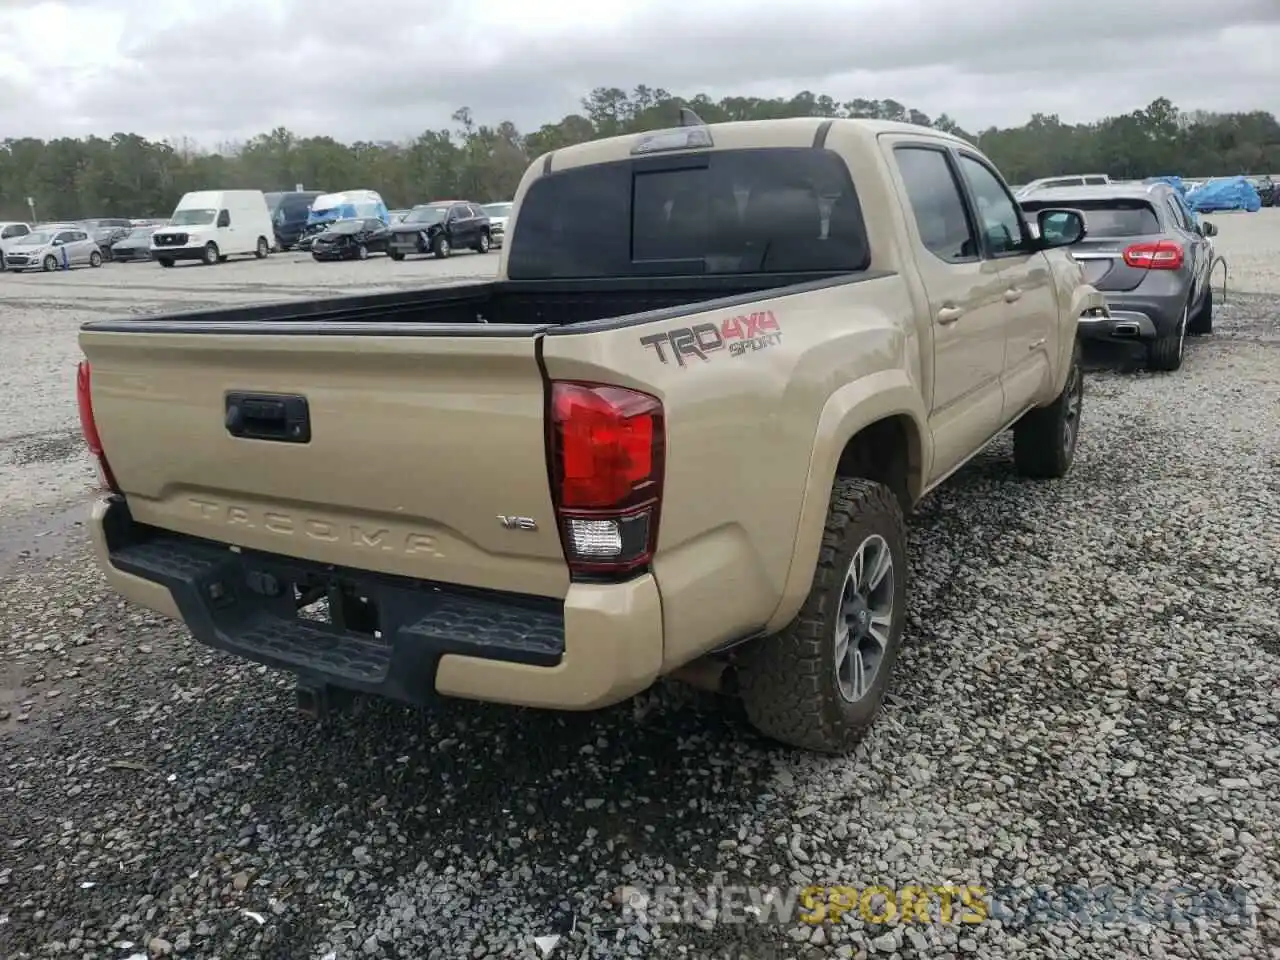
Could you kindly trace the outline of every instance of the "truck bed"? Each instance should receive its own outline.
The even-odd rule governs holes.
[[[830,279],[831,275],[792,273],[697,277],[632,277],[614,280],[497,281],[451,285],[413,291],[276,303],[258,306],[185,312],[151,317],[93,321],[82,326],[85,331],[168,333],[218,332],[288,334],[360,334],[363,326],[377,325],[377,334],[516,334],[521,327],[528,336],[556,326],[660,319],[664,311],[674,317],[705,301],[722,300],[727,308],[739,298],[746,302],[758,297],[761,291],[796,285],[807,286]]]
[[[542,359],[546,334],[591,332],[734,304],[758,302],[766,289],[797,291],[866,279],[870,275],[776,275],[631,279],[607,281],[488,282],[391,293],[87,323],[79,336],[92,376],[91,406],[114,480],[136,524],[255,552],[415,579],[546,597],[563,597],[571,581],[554,515],[547,457],[548,381]],[[498,521],[527,524],[514,531]]]

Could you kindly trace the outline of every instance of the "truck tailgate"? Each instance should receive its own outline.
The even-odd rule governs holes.
[[[570,581],[553,513],[546,463],[543,378],[536,358],[537,330],[488,328],[489,335],[367,328],[326,333],[233,332],[230,324],[189,332],[138,332],[138,320],[82,330],[79,341],[92,369],[92,404],[106,457],[136,521],[224,543],[358,569],[550,597],[564,597]],[[245,422],[257,433],[276,431],[272,395],[305,398],[310,437],[304,442],[243,436]],[[245,410],[267,419],[243,419]],[[502,517],[533,519],[505,524]]]

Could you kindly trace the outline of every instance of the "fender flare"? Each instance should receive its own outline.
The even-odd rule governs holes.
[[[897,416],[908,417],[914,428],[914,448],[908,455],[915,461],[908,464],[910,501],[914,503],[921,495],[932,462],[932,442],[920,388],[905,370],[883,370],[845,385],[829,397],[820,414],[812,443],[809,467],[800,508],[792,554],[780,600],[763,631],[767,633],[777,632],[794,619],[808,594],[816,571],[838,463],[847,443],[859,432],[874,422]]]
[[[1071,365],[1071,360],[1078,334],[1078,323],[1080,318],[1092,311],[1099,311],[1109,315],[1109,308],[1104,294],[1089,284],[1080,284],[1072,292],[1069,308],[1063,320],[1063,329],[1069,331],[1069,335],[1061,336],[1058,345],[1057,367],[1053,394],[1054,398],[1065,388]]]

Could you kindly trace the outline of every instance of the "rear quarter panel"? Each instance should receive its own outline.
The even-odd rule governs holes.
[[[655,395],[665,404],[668,447],[658,546],[653,567],[662,597],[665,642],[664,670],[671,669],[716,646],[763,630],[779,610],[792,568],[806,495],[819,489],[824,517],[837,459],[854,421],[906,410],[921,417],[920,352],[911,301],[899,276],[842,282],[728,309],[714,309],[669,320],[607,329],[569,328],[544,338],[543,361],[549,377],[620,384]],[[705,357],[676,355],[670,339],[701,335]],[[754,340],[725,336],[736,325],[758,330]]]

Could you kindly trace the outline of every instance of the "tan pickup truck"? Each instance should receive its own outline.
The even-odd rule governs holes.
[[[702,125],[694,120],[679,128],[571,146],[539,158],[522,179],[496,281],[394,293],[89,323],[82,328],[79,400],[84,430],[108,491],[92,512],[95,551],[111,585],[130,600],[184,621],[200,642],[295,673],[309,703],[333,691],[361,691],[417,703],[437,695],[577,711],[615,704],[667,675],[715,680],[740,696],[758,729],[787,743],[832,753],[849,749],[875,718],[902,640],[909,585],[903,513],[1010,426],[1017,467],[1026,475],[1056,478],[1071,467],[1080,422],[1082,379],[1076,344],[1077,318],[1106,307],[1068,254],[1034,237],[1000,175],[971,144],[926,128],[872,121],[805,119]],[[1079,212],[1051,210],[1055,243],[1072,244],[1085,230]]]

